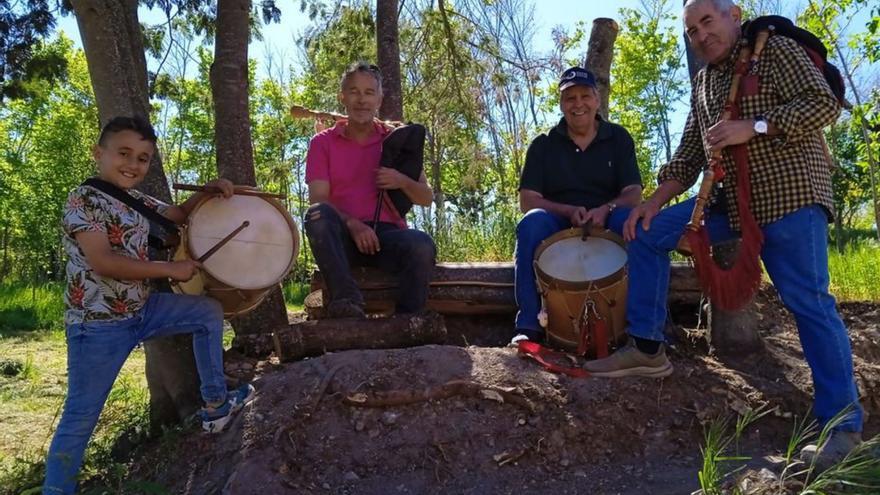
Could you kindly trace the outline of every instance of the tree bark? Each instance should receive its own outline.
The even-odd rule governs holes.
[[[219,0],[217,4],[217,26],[215,44],[215,59],[210,70],[210,78],[215,114],[215,143],[219,175],[237,184],[256,186],[249,113],[248,45],[251,0]],[[230,320],[237,334],[247,334],[267,332],[288,324],[286,310],[280,288],[276,286],[261,305],[249,313]]]
[[[281,361],[289,361],[336,351],[352,349],[377,349],[400,348],[431,344],[443,344],[446,339],[446,329],[442,315],[431,312],[423,312],[418,314],[398,315],[386,318],[352,319],[348,318],[340,319],[315,320],[292,324],[286,328],[278,330],[272,334],[236,336],[236,345],[248,351],[249,354],[265,354],[274,350]]]
[[[613,46],[619,31],[619,26],[613,19],[605,18],[598,18],[593,21],[588,50],[584,63],[586,68],[596,76],[600,102],[599,113],[607,120],[609,107],[610,75],[610,70],[613,59]]]
[[[517,309],[514,291],[514,268],[511,262],[491,262],[487,263],[440,263],[435,268],[429,288],[427,308],[445,315],[473,315],[514,314]],[[352,272],[356,283],[362,292],[366,305],[366,310],[371,313],[387,313],[393,310],[398,288],[397,279],[392,275],[373,268],[354,268]],[[685,263],[674,263],[671,270],[668,302],[672,304],[698,304],[701,297],[700,287],[693,268]],[[321,318],[322,298],[315,294],[310,294],[305,307],[311,318]],[[324,289],[324,281],[319,271],[315,271],[312,277],[311,290],[316,291]]]
[[[754,298],[743,308],[736,311],[723,310],[710,301],[710,306],[707,324],[709,329],[708,338],[710,346],[719,354],[731,355],[752,353],[763,349],[764,344],[758,331],[757,307]],[[738,253],[740,243],[738,239],[715,244],[712,248],[712,256],[722,269],[732,267]]]
[[[138,0],[122,0],[111,2],[92,0],[73,0],[72,5],[78,22],[98,110],[101,126],[118,115],[139,115],[149,118],[149,108],[146,63],[141,29],[137,13]],[[193,353],[191,335],[183,335],[152,340],[145,343],[147,381],[150,393],[150,417],[153,428],[181,420],[193,413],[200,406],[199,383]],[[155,153],[146,178],[137,189],[170,203],[171,197],[159,154]]]
[[[382,119],[399,121],[403,121],[403,107],[399,44],[398,17],[398,0],[377,0],[376,9],[377,62],[382,74],[383,92],[383,99],[379,114]]]

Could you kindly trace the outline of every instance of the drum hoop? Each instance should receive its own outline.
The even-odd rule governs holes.
[[[551,276],[541,269],[538,261],[545,250],[555,242],[572,237],[583,237],[583,231],[578,228],[570,228],[561,231],[543,240],[536,250],[533,262],[534,269],[539,283],[545,280],[551,281],[545,283],[552,288],[556,288],[569,291],[576,290],[585,290],[590,293],[594,288],[602,289],[623,278],[627,273],[627,264],[611,274],[598,279],[580,282],[561,280]],[[613,242],[625,250],[625,244],[622,238],[610,230],[593,228],[588,236],[605,239]]]
[[[256,290],[270,287],[283,281],[291,271],[298,257],[301,243],[298,227],[290,214],[281,202],[274,198],[266,197],[258,197],[271,205],[280,212],[290,228],[292,235],[292,243],[293,251],[283,276],[272,282],[265,287],[261,288],[244,288],[238,287],[225,280],[223,280],[212,273],[204,267],[202,269],[212,277],[218,281],[231,287],[247,290]],[[192,242],[192,229],[189,229],[189,222],[187,221],[186,236],[186,251],[190,259],[196,259],[191,250]],[[187,220],[196,213],[205,202],[213,198],[215,196],[206,196],[199,200],[188,215]],[[258,191],[258,188],[250,187],[244,187],[238,186],[242,189]]]

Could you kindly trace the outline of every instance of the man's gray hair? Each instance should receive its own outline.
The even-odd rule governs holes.
[[[380,69],[375,65],[362,61],[353,63],[343,74],[340,80],[340,89],[342,89],[349,77],[356,73],[364,73],[373,77],[377,82],[377,86],[379,94],[382,94],[382,79]]]
[[[686,9],[690,7],[707,2],[710,2],[718,12],[725,14],[730,11],[730,9],[736,5],[732,0],[687,0],[683,8]]]

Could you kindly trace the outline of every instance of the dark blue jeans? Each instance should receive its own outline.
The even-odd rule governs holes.
[[[347,300],[355,304],[363,305],[363,298],[351,274],[350,267],[355,266],[375,267],[398,276],[399,295],[396,304],[396,313],[411,313],[424,309],[428,294],[428,289],[436,259],[436,248],[432,239],[428,234],[414,229],[403,229],[391,223],[380,223],[375,227],[381,250],[372,256],[360,253],[337,211],[329,204],[319,203],[311,206],[306,214],[305,227],[311,248],[326,285],[329,301],[325,301],[325,307],[335,300]]]
[[[851,347],[846,329],[837,312],[835,300],[829,291],[828,248],[827,244],[828,224],[825,210],[817,204],[800,208],[761,228],[765,237],[761,257],[767,272],[786,308],[794,315],[806,361],[811,368],[815,391],[814,411],[821,424],[825,424],[834,416],[850,406],[854,411],[838,429],[845,431],[861,431],[863,415],[854,378]],[[656,341],[664,340],[663,330],[667,315],[667,300],[670,266],[669,253],[676,247],[695,204],[692,199],[664,209],[654,218],[647,232],[638,226],[636,239],[628,245],[629,289],[627,304],[628,332],[632,335]],[[709,230],[713,240],[718,240],[728,224],[727,216],[715,214],[708,217]]]
[[[88,322],[66,326],[68,362],[68,389],[62,415],[47,455],[44,494],[71,494],[75,492],[79,470],[88,441],[95,427],[108,395],[122,366],[131,352],[140,342],[156,337],[177,334],[192,333],[194,353],[201,384],[201,396],[206,403],[218,403],[226,399],[222,346],[223,310],[218,302],[207,297],[153,292],[145,305],[134,317],[119,321]]]

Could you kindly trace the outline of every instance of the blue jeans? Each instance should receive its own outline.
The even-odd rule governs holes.
[[[854,378],[851,347],[846,329],[837,312],[835,300],[829,291],[827,214],[820,205],[811,205],[799,209],[761,228],[765,237],[761,257],[767,272],[786,308],[794,315],[805,357],[812,371],[815,393],[814,412],[822,425],[850,406],[854,412],[837,428],[844,431],[861,431],[863,415]],[[636,239],[628,244],[629,286],[627,305],[628,332],[637,337],[658,341],[664,340],[670,267],[669,253],[675,248],[689,220],[695,200],[691,199],[664,209],[655,217],[647,231],[638,225]],[[709,213],[707,223],[713,242],[730,236],[727,216]]]
[[[219,302],[206,297],[153,292],[145,305],[134,317],[122,321],[90,322],[70,325],[65,329],[68,348],[68,388],[63,413],[50,446],[46,463],[46,477],[43,489],[43,494],[71,494],[76,491],[77,479],[85,450],[111,388],[123,364],[133,349],[141,342],[151,338],[192,332],[195,360],[201,383],[201,396],[206,403],[215,404],[226,399],[222,345],[223,313]]]
[[[518,223],[516,232],[515,261],[515,293],[518,310],[515,322],[515,326],[518,332],[526,333],[535,338],[541,338],[544,334],[544,329],[539,325],[538,314],[541,306],[533,264],[535,252],[542,241],[560,231],[571,227],[570,220],[541,209],[531,209]],[[622,226],[629,214],[629,208],[616,208],[606,220],[606,227],[619,235],[622,231]]]
[[[351,273],[351,266],[374,267],[397,276],[399,287],[395,311],[399,313],[412,313],[424,310],[428,297],[429,286],[436,260],[436,248],[432,238],[428,234],[415,229],[401,228],[393,224],[381,222],[375,227],[381,250],[370,256],[359,251],[337,211],[330,204],[318,203],[311,206],[306,214],[305,227],[311,248],[326,284],[329,300],[324,302],[326,309],[332,301],[346,300],[363,307],[363,297]]]

